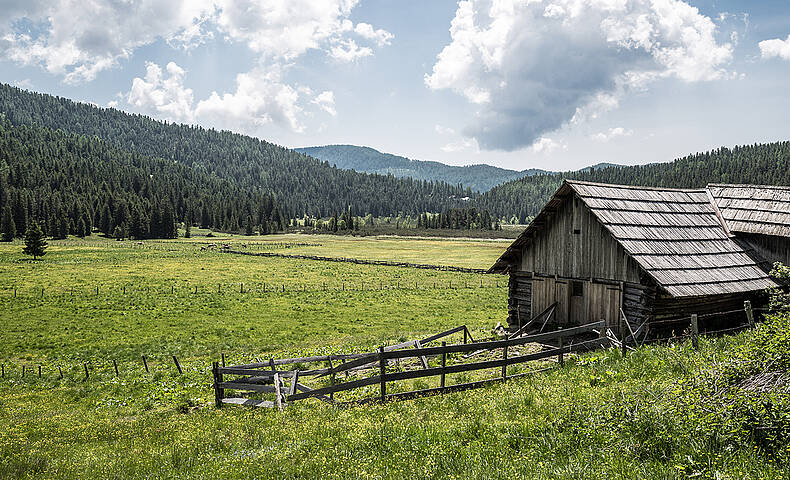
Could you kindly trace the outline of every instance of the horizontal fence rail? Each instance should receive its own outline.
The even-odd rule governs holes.
[[[224,390],[229,389],[265,393],[279,392],[281,401],[291,402],[309,398],[317,398],[334,402],[334,394],[373,385],[380,385],[381,391],[380,400],[387,400],[386,384],[390,382],[439,376],[444,389],[458,386],[446,386],[446,375],[495,368],[502,368],[502,376],[498,380],[510,378],[507,374],[508,366],[554,357],[562,364],[563,355],[601,345],[608,340],[599,336],[606,322],[597,322],[591,324],[527,336],[474,342],[466,326],[459,326],[419,340],[414,340],[380,348],[378,352],[353,355],[335,355],[276,360],[221,368],[216,362],[213,367],[215,393],[218,407],[225,403],[239,403],[239,400],[225,401]],[[502,358],[447,365],[446,360],[449,354],[489,352],[502,348]],[[558,346],[530,354],[507,356],[508,348],[557,341]],[[310,362],[328,362],[329,368],[303,370],[276,370],[276,366]],[[379,369],[378,375],[340,382],[337,375],[354,371]],[[311,388],[299,383],[300,378],[312,377],[317,378],[331,375],[330,385],[317,388]],[[438,346],[422,346],[428,343],[458,333],[464,333],[464,343]],[[387,373],[387,367],[407,360],[418,360],[421,368]],[[576,343],[564,344],[563,339],[595,332],[597,338]],[[442,361],[440,367],[429,367],[427,359],[441,357]],[[224,375],[241,375],[242,377],[229,381],[224,380]],[[291,387],[288,391],[281,383],[285,379],[290,379]],[[464,383],[463,388],[471,388]],[[266,403],[257,406],[270,406]]]

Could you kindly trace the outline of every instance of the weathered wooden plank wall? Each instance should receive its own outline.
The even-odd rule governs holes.
[[[519,270],[569,278],[589,278],[593,277],[638,283],[640,278],[640,272],[636,264],[598,221],[580,199],[574,195],[569,197],[558,207],[556,212],[547,224],[544,231],[540,232],[528,242],[523,251]]]

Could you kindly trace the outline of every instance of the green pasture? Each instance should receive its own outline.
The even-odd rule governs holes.
[[[744,382],[759,373],[790,365],[790,320],[783,316],[740,336],[701,340],[700,351],[687,344],[646,346],[623,359],[617,350],[601,351],[567,359],[565,367],[477,390],[390,404],[335,408],[313,399],[295,403],[284,410],[214,407],[209,365],[224,353],[229,364],[276,357],[361,351],[466,324],[475,336],[485,336],[506,314],[506,279],[496,276],[330,262],[234,255],[200,247],[210,243],[230,243],[237,249],[404,261],[483,268],[489,266],[508,244],[497,241],[295,235],[255,237],[205,237],[199,230],[194,238],[168,241],[120,242],[98,238],[51,241],[48,254],[36,263],[21,254],[21,243],[0,244],[0,360],[6,372],[0,380],[0,478],[107,479],[416,478],[652,478],[788,479],[790,403],[786,394],[746,389]],[[388,392],[435,386],[435,378],[388,386]],[[498,375],[498,371],[452,375],[449,384]],[[176,354],[185,372],[178,375],[171,356]],[[376,395],[376,385],[352,395]],[[150,371],[145,373],[140,355],[147,355]]]

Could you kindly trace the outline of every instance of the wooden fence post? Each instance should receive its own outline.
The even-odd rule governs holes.
[[[699,332],[698,327],[698,314],[691,314],[691,333],[692,345],[694,349],[698,349],[699,345],[698,344],[698,336]]]
[[[276,404],[279,411],[283,410],[281,390],[280,377],[279,373],[275,373],[273,378],[275,390],[276,400]]]
[[[333,363],[331,358],[331,354],[327,358],[328,360],[330,372],[330,383],[331,387],[335,387],[335,373]],[[334,392],[332,391],[329,396],[330,400],[334,402]]]
[[[466,344],[467,344],[467,342],[468,330],[466,326],[464,326],[464,339],[463,343]]]
[[[217,362],[212,362],[212,370],[214,381],[215,399],[216,407],[219,408],[222,406],[222,400],[224,397],[224,389],[220,388],[220,383],[221,385],[223,379],[222,374],[219,369],[219,366]]]
[[[113,359],[113,364],[116,376],[119,377],[119,373],[117,363],[115,359]]]
[[[563,338],[561,335],[558,339],[558,345],[559,351],[558,356],[558,360],[560,367],[564,367],[564,345]]]
[[[621,341],[622,353],[623,359],[627,354],[627,329],[625,325],[626,320],[621,317],[621,322],[620,326],[621,334]]]
[[[223,353],[221,353],[222,366],[225,367],[226,365],[225,358],[225,354]]]
[[[746,314],[749,326],[751,328],[755,326],[753,310],[752,309],[751,301],[747,300],[744,303],[744,307]]]
[[[506,380],[507,378],[507,361],[506,363],[508,356],[508,348],[507,343],[503,348],[503,360],[505,361],[502,366],[502,380]]]
[[[179,373],[179,374],[183,374],[182,368],[181,367],[176,356],[174,355],[172,355],[173,360],[177,369]]]
[[[380,399],[383,403],[386,399],[386,384],[385,377],[386,371],[384,353],[385,351],[384,346],[380,346],[379,350],[380,384]]]
[[[441,369],[440,386],[443,390],[445,387],[445,378],[446,374],[445,370],[446,364],[446,351],[442,351],[441,360]],[[444,340],[441,345],[442,345],[443,349],[446,347],[446,343]]]
[[[146,356],[144,355],[142,355],[142,359],[145,369],[147,373],[150,373],[149,368],[147,362]]]
[[[87,363],[84,363],[85,379],[88,380],[89,378],[89,372],[88,368]]]
[[[42,368],[40,364],[38,367],[38,377],[41,378],[42,374]]]

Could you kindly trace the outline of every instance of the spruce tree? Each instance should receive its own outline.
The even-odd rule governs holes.
[[[16,235],[16,228],[11,209],[7,204],[3,210],[1,223],[0,228],[0,240],[5,242],[9,242],[13,240]]]
[[[43,233],[39,225],[36,221],[31,221],[25,234],[25,246],[23,249],[23,254],[32,255],[35,261],[39,257],[43,256],[46,252],[47,242],[45,241]]]
[[[186,221],[185,224],[185,233],[184,237],[187,238],[191,238],[191,225],[189,221]]]

